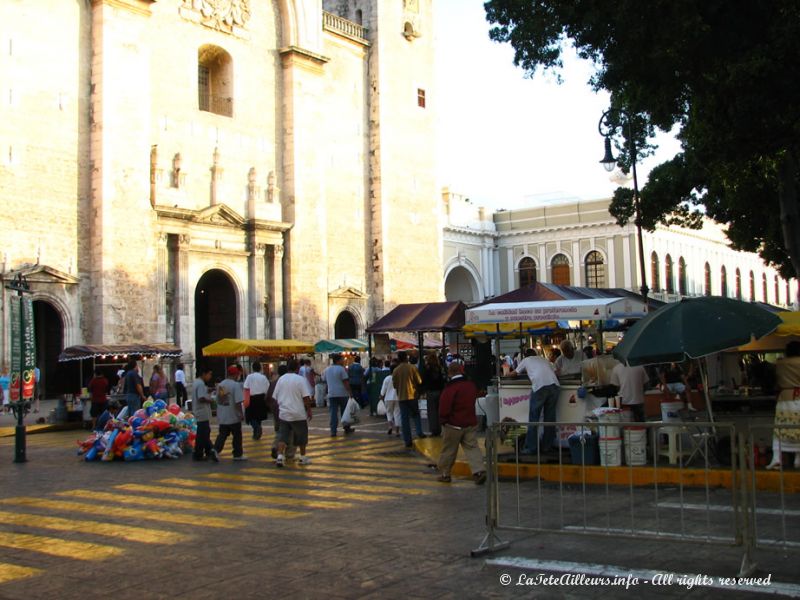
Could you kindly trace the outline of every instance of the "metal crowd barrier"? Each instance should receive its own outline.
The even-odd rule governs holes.
[[[496,423],[486,430],[487,489],[485,537],[472,553],[473,557],[507,548],[510,544],[498,535],[503,532],[588,535],[726,545],[745,549],[739,575],[746,576],[756,568],[752,552],[758,547],[800,548],[800,529],[791,526],[800,512],[800,494],[796,500],[784,469],[775,472],[765,484],[756,474],[756,442],[771,435],[776,426],[753,426],[746,432],[738,432],[732,423],[685,420],[681,422],[617,422],[621,432],[629,426],[646,430],[646,464],[625,464],[635,462],[633,454],[619,466],[587,464],[586,437],[577,452],[581,462],[572,464],[565,461],[563,452],[520,458],[520,443],[509,443],[509,423]],[[555,427],[558,441],[569,431],[604,428],[608,423],[560,422],[546,425]],[[513,423],[511,429],[539,425],[543,423]],[[783,426],[779,429],[800,429],[800,425]],[[607,453],[605,458],[614,459],[613,453]]]
[[[745,527],[744,554],[741,571],[752,572],[756,566],[753,554],[756,549],[779,549],[785,555],[800,548],[800,529],[797,525],[800,514],[800,424],[762,425],[751,425],[739,434],[738,444],[742,471],[742,489],[746,499],[742,509]],[[776,450],[784,457],[779,467],[771,471],[759,471],[759,467],[764,467],[766,448]],[[798,462],[787,458],[787,454],[798,458]],[[799,441],[791,441],[792,436]],[[776,429],[780,435],[775,437]]]

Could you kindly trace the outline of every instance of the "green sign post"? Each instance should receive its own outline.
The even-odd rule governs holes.
[[[24,417],[30,409],[30,402],[34,397],[36,355],[32,300],[23,294],[31,292],[27,282],[21,274],[6,287],[17,292],[17,296],[11,298],[10,306],[11,378],[9,387],[11,406],[17,419],[15,431],[15,455],[14,462],[26,462],[26,432]]]

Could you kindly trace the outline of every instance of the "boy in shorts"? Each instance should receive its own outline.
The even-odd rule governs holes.
[[[285,463],[285,451],[292,437],[300,452],[296,462],[302,465],[311,464],[306,455],[306,448],[308,441],[308,422],[311,418],[311,405],[312,399],[309,392],[307,380],[298,374],[299,365],[297,360],[293,359],[288,361],[287,368],[288,372],[279,378],[273,392],[273,396],[277,402],[279,411],[279,430],[278,453],[275,461],[276,467],[283,467]]]

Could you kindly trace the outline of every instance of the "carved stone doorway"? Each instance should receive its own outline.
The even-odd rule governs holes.
[[[335,322],[334,329],[334,335],[335,339],[349,339],[358,337],[357,324],[353,315],[348,311],[342,311],[338,316]]]
[[[64,337],[64,324],[61,316],[54,306],[45,300],[33,300],[34,329],[36,340],[36,365],[40,370],[40,379],[39,392],[43,398],[50,396],[51,397],[61,392],[57,374],[59,367],[58,357],[63,349]]]
[[[203,357],[202,348],[223,338],[237,338],[237,297],[234,284],[226,273],[216,268],[205,273],[198,282],[195,291],[195,353],[197,364],[206,364],[213,369],[215,378],[224,377],[225,360],[220,358]]]

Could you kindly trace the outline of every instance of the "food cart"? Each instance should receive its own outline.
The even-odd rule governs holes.
[[[647,314],[646,304],[630,297],[502,303],[490,303],[466,310],[464,332],[498,337],[517,331],[520,336],[553,332],[570,328],[579,329],[585,321],[603,321],[641,318]],[[556,410],[556,421],[573,422],[582,421],[594,409],[605,404],[607,398],[598,392],[607,385],[613,362],[610,356],[603,356],[586,362],[581,379],[565,378],[561,380],[560,394]],[[498,366],[497,378],[499,401],[499,420],[510,419],[520,422],[528,422],[531,386],[527,378],[502,377]],[[572,432],[567,428],[560,428],[559,442],[563,447],[568,445],[567,439]]]

